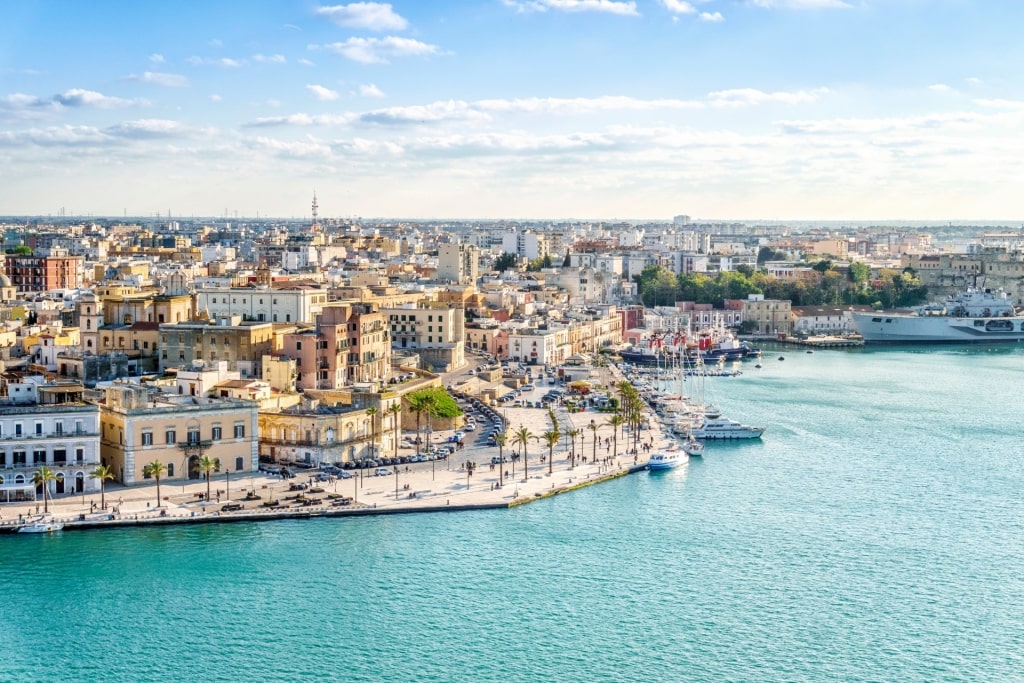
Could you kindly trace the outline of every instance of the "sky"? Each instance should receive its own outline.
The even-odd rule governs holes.
[[[188,3],[23,1],[0,4],[0,215],[303,217],[316,191],[322,217],[609,219],[668,219],[680,213],[707,220],[1020,220],[1024,214],[1024,1],[1008,0],[423,0],[333,4],[291,0],[255,0]]]

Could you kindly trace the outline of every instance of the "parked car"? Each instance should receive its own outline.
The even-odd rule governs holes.
[[[392,471],[385,467],[377,467],[374,472],[374,476],[388,476],[392,475]]]
[[[491,464],[498,464],[511,462],[508,456],[492,456],[491,460]]]
[[[243,510],[244,506],[240,503],[227,503],[221,506],[221,511],[226,512]]]
[[[347,479],[355,477],[352,473],[346,470],[341,470],[337,476],[341,479]]]

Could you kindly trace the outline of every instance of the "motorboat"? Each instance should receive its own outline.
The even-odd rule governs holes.
[[[676,467],[684,461],[685,451],[674,449],[669,449],[664,451],[652,454],[650,458],[647,466],[649,470],[654,471],[668,470]]]
[[[58,522],[51,521],[37,520],[20,526],[17,530],[18,533],[51,533],[63,530],[63,524]]]
[[[761,437],[766,428],[746,425],[713,413],[705,415],[703,422],[692,430],[692,437],[699,440],[757,439]]]

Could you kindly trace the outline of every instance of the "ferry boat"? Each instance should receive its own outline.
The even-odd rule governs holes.
[[[647,466],[650,471],[657,471],[673,469],[684,461],[684,452],[680,450],[674,450],[670,449],[652,454],[650,458]]]
[[[766,428],[746,425],[714,413],[708,413],[704,418],[702,422],[693,428],[692,433],[693,438],[700,440],[756,439],[761,437]]]
[[[63,524],[56,522],[49,522],[42,520],[38,520],[20,526],[17,530],[18,533],[51,533],[63,530]]]
[[[853,312],[852,317],[855,327],[866,343],[941,343],[1016,342],[1024,341],[1024,316],[1015,310],[1008,294],[1002,290],[968,288],[953,295],[944,304],[919,307],[911,312]]]

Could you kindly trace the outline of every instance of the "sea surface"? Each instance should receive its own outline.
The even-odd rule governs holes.
[[[0,535],[0,681],[1024,681],[1024,347],[999,349],[915,348],[766,352],[761,370],[746,362],[741,377],[708,379],[714,401],[733,419],[769,426],[762,442],[708,446],[705,457],[665,474],[644,473],[512,510],[63,533],[49,537]]]

